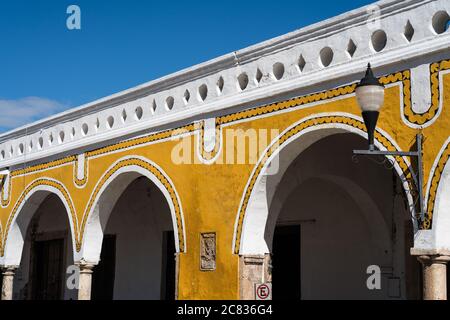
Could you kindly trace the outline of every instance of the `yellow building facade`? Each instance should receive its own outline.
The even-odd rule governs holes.
[[[159,214],[170,218],[175,253],[174,294],[177,299],[255,299],[254,284],[274,281],[274,299],[277,278],[272,273],[270,259],[276,216],[271,217],[272,199],[278,199],[275,189],[280,188],[292,163],[322,140],[351,135],[359,145],[344,145],[349,148],[365,147],[366,131],[355,96],[355,89],[368,61],[373,63],[375,72],[385,86],[385,100],[375,135],[376,145],[380,150],[413,151],[416,133],[423,134],[423,164],[426,211],[423,219],[417,214],[415,173],[418,166],[408,157],[392,158],[391,170],[399,181],[409,221],[409,232],[402,229],[402,237],[411,241],[412,256],[397,259],[396,252],[388,252],[403,270],[389,278],[399,279],[399,294],[369,295],[365,298],[397,298],[420,297],[421,289],[410,288],[406,275],[420,256],[424,264],[444,266],[436,274],[424,276],[431,282],[444,274],[450,239],[447,228],[448,174],[447,162],[450,152],[450,74],[449,34],[438,30],[420,31],[421,27],[438,23],[443,12],[450,12],[449,2],[436,0],[412,6],[412,1],[403,1],[400,9],[392,13],[401,0],[380,6],[380,26],[376,31],[368,28],[364,21],[370,17],[365,7],[356,12],[361,22],[346,14],[237,53],[238,63],[229,56],[174,75],[180,82],[173,85],[166,78],[167,89],[157,91],[151,83],[69,112],[59,117],[32,125],[25,135],[22,129],[1,136],[2,160],[2,186],[0,216],[0,263],[4,268],[2,293],[4,298],[33,298],[33,288],[18,287],[21,280],[39,287],[35,257],[33,241],[48,241],[44,229],[52,230],[52,217],[46,228],[29,233],[39,211],[42,219],[47,214],[58,214],[67,218],[66,250],[68,258],[64,259],[59,292],[64,292],[66,269],[71,263],[80,267],[80,286],[73,297],[91,298],[91,281],[101,260],[102,244],[114,207],[124,200],[130,208],[142,197],[136,190],[132,201],[123,199],[124,192],[141,177],[157,192],[166,203],[158,211],[142,206],[135,210],[159,218]],[[145,236],[122,240],[119,231],[115,245],[127,240],[127,249],[145,252]],[[321,298],[307,284],[309,275],[301,270],[301,297]],[[116,278],[123,272],[125,284],[134,269],[118,272],[119,264],[128,261],[125,253],[116,255]],[[410,41],[397,39],[395,33],[403,33],[408,20],[416,32]],[[386,231],[373,232],[375,246],[391,237],[392,224],[386,221],[387,239],[378,239]],[[143,287],[141,294],[120,296],[114,293],[114,298],[164,298],[163,294],[147,295]],[[376,52],[377,40],[372,35],[381,30],[387,39],[383,48]],[[133,229],[132,216],[123,209],[120,225]],[[316,159],[333,159],[335,150],[323,148]],[[325,191],[312,202],[338,201]],[[46,212],[40,212],[50,197],[60,204],[58,211],[50,203]],[[367,182],[375,188],[387,188],[381,178]],[[159,271],[155,292],[163,285],[164,272]],[[159,263],[165,259],[161,248],[155,251]],[[349,40],[357,47],[351,56],[348,51]],[[357,167],[350,151],[347,155],[350,165]],[[315,229],[318,233],[321,218],[314,218]],[[331,249],[341,236],[327,242]],[[329,62],[325,43],[332,53]],[[370,197],[372,191],[360,184]],[[435,292],[437,299],[444,296],[442,292]],[[335,148],[345,147],[336,140]],[[137,225],[134,233],[144,232]],[[421,288],[420,279],[412,277]],[[348,31],[342,28],[351,21]],[[359,211],[369,210],[361,204]],[[67,299],[71,294],[58,294]],[[29,235],[37,233],[41,240]]]

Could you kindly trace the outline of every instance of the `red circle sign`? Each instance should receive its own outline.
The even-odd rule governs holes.
[[[267,285],[263,284],[259,286],[258,286],[257,290],[257,294],[259,299],[264,300],[268,298],[270,293],[270,289]]]

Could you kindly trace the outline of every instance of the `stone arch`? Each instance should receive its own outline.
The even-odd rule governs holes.
[[[314,143],[328,136],[339,133],[353,133],[366,138],[365,126],[361,119],[346,113],[327,113],[305,118],[297,122],[280,134],[275,143],[268,147],[255,166],[244,192],[236,219],[232,249],[235,254],[262,255],[269,253],[265,238],[266,225],[270,208],[276,188],[290,164],[305,150]],[[401,181],[407,197],[413,225],[416,231],[418,227],[415,215],[414,203],[409,191],[411,187],[406,177],[410,169],[409,162],[403,158],[398,161],[390,157],[394,164],[394,168]],[[377,128],[375,135],[375,144],[381,150],[399,150],[400,148],[388,134]],[[276,171],[274,175],[269,174],[274,171],[274,166]]]
[[[42,178],[34,181],[27,186],[14,206],[8,219],[2,241],[3,245],[1,249],[1,254],[3,257],[2,265],[7,265],[16,266],[20,265],[24,243],[28,227],[36,211],[43,202],[50,194],[54,194],[60,199],[66,210],[70,226],[70,230],[73,252],[76,252],[77,241],[76,236],[78,226],[77,219],[73,202],[66,188],[59,182],[52,179]]]
[[[76,255],[76,261],[85,261],[96,264],[100,258],[101,249],[103,238],[103,234],[110,215],[119,197],[133,180],[141,176],[148,178],[163,194],[170,208],[175,240],[176,252],[186,252],[184,221],[181,204],[178,194],[173,184],[169,178],[160,167],[145,158],[136,156],[128,156],[117,161],[107,169],[96,185],[86,208],[82,224],[83,235],[81,237],[81,245]]]

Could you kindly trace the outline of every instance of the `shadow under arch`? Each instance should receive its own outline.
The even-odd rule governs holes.
[[[308,177],[299,183],[306,183],[312,179],[321,180],[335,185],[344,191],[357,205],[361,210],[362,215],[369,227],[369,236],[372,244],[382,252],[386,250],[392,251],[392,245],[390,241],[390,236],[388,230],[388,226],[382,214],[372,198],[362,187],[347,177],[327,174],[328,175],[316,175]],[[272,251],[271,245],[276,224],[282,208],[282,204],[287,200],[296,187],[289,184],[277,193],[277,201],[273,201],[270,208],[271,213],[268,218],[266,225],[265,240],[268,245],[270,251]]]
[[[167,202],[170,209],[175,240],[175,249],[177,253],[186,252],[184,220],[182,209],[178,194],[173,184],[169,178],[160,167],[145,158],[136,156],[129,156],[116,161],[113,165],[108,168],[97,184],[92,194],[85,211],[83,218],[82,226],[83,234],[81,238],[81,245],[76,255],[76,261],[84,261],[96,264],[99,262],[104,232],[111,213],[120,196],[133,181],[139,177],[144,176],[154,183],[163,194]]]
[[[19,266],[21,261],[22,253],[28,227],[34,215],[40,206],[50,194],[54,194],[60,199],[66,210],[70,226],[70,230],[73,252],[76,253],[76,236],[78,223],[73,203],[67,190],[59,181],[43,178],[36,180],[29,184],[14,206],[8,220],[2,240],[1,257],[3,255],[2,264],[6,266]]]
[[[350,114],[344,113],[329,113],[325,114],[318,114],[302,119],[288,128],[278,136],[275,142],[266,149],[255,166],[246,186],[236,218],[232,249],[234,254],[257,255],[270,253],[264,237],[270,207],[277,187],[288,167],[303,151],[316,142],[328,136],[339,133],[352,133],[367,138],[364,124],[361,119]],[[403,188],[407,197],[412,222],[415,230],[419,227],[415,216],[415,205],[410,193],[411,185],[407,179],[410,169],[410,163],[404,158],[397,158],[387,157],[393,161],[395,170],[402,183]],[[395,150],[400,151],[399,147],[388,134],[377,128],[375,135],[375,146],[381,150]],[[276,173],[273,172],[274,163],[276,167]]]

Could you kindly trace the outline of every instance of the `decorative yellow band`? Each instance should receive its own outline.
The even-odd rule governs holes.
[[[56,189],[60,191],[65,201],[69,208],[69,212],[72,222],[73,222],[74,232],[76,235],[78,232],[78,226],[76,214],[74,206],[69,194],[63,184],[53,180],[42,178],[43,179],[38,179],[33,182],[24,190],[14,206],[9,216],[5,229],[4,233],[1,238],[0,247],[0,256],[4,256],[5,244],[6,240],[13,220],[16,215],[18,210],[28,195],[36,188],[40,186],[48,186]]]
[[[324,124],[342,124],[365,131],[365,127],[364,123],[356,119],[344,116],[322,116],[303,121],[299,123],[279,137],[278,141],[269,148],[263,156],[262,156],[249,180],[249,182],[244,194],[243,200],[240,208],[238,212],[238,220],[235,238],[235,243],[234,252],[238,255],[241,241],[243,223],[247,207],[248,206],[251,194],[256,182],[268,160],[272,155],[283,147],[290,138],[308,128]],[[375,139],[382,144],[387,150],[393,151],[397,150],[393,144],[383,135],[379,131],[375,131]],[[408,165],[402,157],[396,157],[396,160],[402,171],[405,178],[411,177],[411,173]],[[410,181],[412,179],[407,179],[410,188],[414,187]]]
[[[97,185],[91,195],[82,219],[81,228],[84,232],[86,222],[94,204],[98,197],[100,191],[104,185],[115,172],[122,168],[130,166],[137,166],[146,170],[157,178],[161,182],[168,192],[169,194],[174,208],[178,233],[179,244],[180,252],[184,252],[184,232],[182,220],[182,212],[180,203],[175,188],[164,174],[156,167],[148,162],[138,158],[128,158],[120,161],[107,171]],[[82,242],[83,234],[82,234],[77,242],[77,251],[80,251]]]

